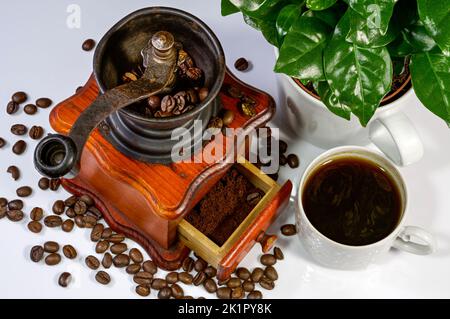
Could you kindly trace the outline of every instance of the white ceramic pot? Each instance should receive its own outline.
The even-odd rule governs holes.
[[[297,195],[296,214],[296,223],[298,234],[303,245],[310,255],[319,263],[327,267],[345,270],[360,269],[365,268],[379,257],[393,247],[411,253],[421,255],[427,255],[432,253],[436,249],[436,244],[432,235],[426,231],[418,227],[412,226],[405,226],[405,221],[408,210],[408,202],[407,187],[401,174],[395,166],[388,160],[382,156],[363,147],[349,146],[345,146],[332,149],[324,153],[314,160],[305,171],[299,186],[299,191]],[[305,185],[312,172],[325,163],[336,157],[349,157],[347,156],[359,157],[370,161],[383,168],[393,179],[400,190],[402,213],[398,224],[394,231],[383,239],[370,245],[358,246],[350,246],[339,243],[328,238],[317,230],[308,219],[303,206],[302,199]]]
[[[411,164],[421,159],[423,155],[423,145],[418,133],[411,121],[402,111],[406,107],[412,102],[413,91],[412,89],[395,101],[378,109],[367,127],[362,127],[357,118],[353,114],[350,121],[340,118],[329,111],[323,103],[302,89],[291,77],[280,73],[279,80],[281,90],[280,95],[285,105],[288,120],[293,131],[301,138],[319,147],[326,149],[344,145],[354,145],[365,146],[372,142],[388,157],[397,164],[402,166]]]

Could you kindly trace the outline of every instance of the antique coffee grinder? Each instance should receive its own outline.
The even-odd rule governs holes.
[[[256,241],[262,243],[264,250],[270,249],[277,237],[264,234],[289,197],[292,187],[289,181],[282,187],[245,160],[235,165],[236,154],[225,150],[214,163],[202,160],[203,148],[198,145],[194,121],[201,119],[205,130],[210,120],[222,110],[232,110],[236,115],[229,128],[242,128],[239,134],[245,134],[266,124],[274,114],[275,108],[273,100],[270,96],[239,81],[226,68],[224,54],[220,43],[208,26],[192,15],[172,8],[152,7],[134,12],[117,23],[100,41],[94,56],[94,74],[80,91],[54,108],[50,116],[51,125],[61,135],[50,135],[41,141],[35,151],[35,167],[44,175],[51,178],[61,178],[64,188],[75,195],[89,194],[95,201],[111,228],[139,242],[159,266],[168,270],[178,269],[191,249],[218,269],[218,279],[228,278]],[[265,193],[264,197],[223,246],[219,247],[184,219],[195,206],[223,176],[233,166]],[[159,118],[143,116],[134,110],[133,105],[152,96],[169,92],[176,85],[179,51],[183,47],[204,71],[204,81],[209,90],[209,96],[193,109],[177,116]],[[198,160],[172,162],[172,150],[177,141],[172,138],[174,130],[181,127],[190,132],[193,137],[181,146],[187,155]],[[250,117],[239,109],[239,98],[226,93],[231,86],[255,101],[254,112]],[[145,69],[141,78],[126,84],[120,84],[121,76],[135,65],[142,65]],[[224,136],[209,143],[238,143],[236,136]],[[232,149],[240,149],[240,144]]]

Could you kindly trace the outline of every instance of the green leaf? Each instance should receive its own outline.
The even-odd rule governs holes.
[[[425,27],[429,33],[437,43],[445,55],[450,56],[450,0],[417,0],[420,19],[424,23]]]
[[[428,52],[440,52],[440,51],[435,41],[429,35],[420,21],[417,21],[412,24],[404,28],[395,41],[390,44],[388,48],[391,55],[397,57],[404,57],[412,54]]]
[[[361,15],[357,12],[350,8],[348,13],[350,20],[350,29],[347,35],[346,40],[359,46],[366,47],[382,47],[387,45],[395,40],[397,36],[400,31],[396,22],[392,21],[389,26],[387,32],[383,33],[382,29],[373,27],[367,23],[367,19]]]
[[[337,1],[338,0],[306,0],[306,5],[309,9],[317,11],[319,11],[327,9],[334,5]]]
[[[262,19],[251,18],[251,17],[244,15],[244,20],[247,24],[256,29],[261,31],[266,40],[273,45],[279,48],[280,46],[277,30],[276,25],[276,21],[267,19],[266,20]]]
[[[415,92],[420,101],[432,112],[444,120],[448,124],[450,124],[450,57],[440,54],[422,53],[422,54],[413,55],[410,67],[413,85]]]
[[[315,87],[317,92],[321,98],[321,100],[327,107],[330,111],[339,116],[350,121],[351,117],[351,108],[346,105],[342,104],[339,100],[333,93],[331,89],[326,81],[321,81]]]
[[[347,0],[348,3],[352,9],[361,15],[366,22],[368,28],[373,29],[378,29],[383,36],[387,32],[391,18],[393,13],[394,7],[396,0]]]
[[[285,6],[280,12],[276,21],[276,26],[278,34],[281,39],[286,35],[294,22],[300,17],[301,13],[301,7],[297,5],[293,4],[292,4]]]
[[[286,36],[283,44],[281,48],[279,57],[275,67],[275,72],[283,73],[304,80],[319,80],[324,79],[323,68],[323,51],[332,33],[332,28],[321,20],[307,15],[303,15],[293,24],[289,32]]]
[[[347,13],[339,23],[332,38],[324,52],[324,56],[325,74],[329,85],[340,102],[351,107],[353,113],[359,118],[362,125],[365,127],[379,106],[382,99],[389,91],[391,87],[393,74],[392,63],[388,50],[384,47],[376,48],[361,48],[352,43],[347,42],[345,38],[350,28],[350,20]]]
[[[283,0],[229,0],[231,4],[232,4],[241,11],[247,16],[258,19],[267,19],[269,15],[275,15],[274,20],[276,19],[276,15],[278,12],[277,8],[280,4],[282,5]]]
[[[230,0],[222,0],[221,5],[221,12],[222,16],[226,16],[239,12],[239,9],[230,2]]]
[[[309,10],[303,13],[303,15],[309,17],[313,17],[321,20],[328,25],[329,25],[333,30],[345,12],[346,12],[346,6],[341,3],[337,3],[336,5],[326,10],[318,11]]]

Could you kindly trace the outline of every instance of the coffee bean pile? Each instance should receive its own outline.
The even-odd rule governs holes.
[[[139,112],[148,117],[161,118],[171,117],[180,115],[190,111],[209,97],[209,89],[203,86],[204,74],[203,70],[197,67],[191,56],[185,50],[179,50],[177,66],[177,84],[173,91],[177,93],[173,94],[151,96],[142,107],[138,107]],[[144,73],[143,67],[139,66],[136,69],[125,73],[122,77],[122,82],[127,83],[138,80]]]

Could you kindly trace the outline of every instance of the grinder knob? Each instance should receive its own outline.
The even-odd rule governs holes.
[[[50,178],[69,177],[68,174],[76,175],[78,172],[77,161],[78,155],[76,146],[74,142],[70,137],[56,134],[54,135],[50,135],[43,139],[37,146],[35,150],[34,157],[35,168],[43,175]]]

